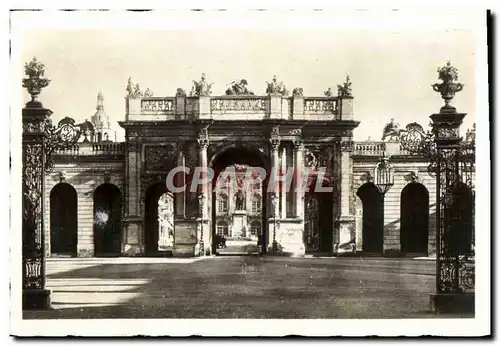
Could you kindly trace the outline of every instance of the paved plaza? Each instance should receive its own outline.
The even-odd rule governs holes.
[[[429,293],[433,292],[435,284],[434,272],[435,262],[430,260],[375,258],[297,258],[242,256],[221,256],[217,257],[182,259],[170,258],[58,259],[49,259],[47,265],[47,286],[52,292],[52,309],[48,311],[38,311],[24,312],[24,318],[403,318],[445,317],[429,312]],[[444,316],[449,317],[473,317],[469,316]]]

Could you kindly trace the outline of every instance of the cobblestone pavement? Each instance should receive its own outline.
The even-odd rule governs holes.
[[[131,259],[126,258],[108,259],[73,259],[51,260],[47,263],[47,288],[52,291],[52,310],[24,312],[24,318],[388,318],[473,317],[435,315],[429,311],[429,293],[433,292],[435,281],[434,274],[435,262],[427,260],[372,258],[290,258],[247,256],[243,257],[212,257],[200,259],[175,259],[149,258]]]

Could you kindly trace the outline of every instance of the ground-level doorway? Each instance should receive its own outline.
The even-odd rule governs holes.
[[[50,251],[52,256],[76,256],[77,254],[77,205],[77,193],[74,187],[67,183],[59,183],[51,190],[50,197]]]
[[[94,195],[94,224],[93,228],[94,242],[94,252],[96,257],[107,257],[120,256],[121,250],[121,245],[122,225],[121,221],[122,203],[121,193],[118,187],[110,183],[105,183],[96,188]]]
[[[383,196],[377,187],[372,183],[365,183],[357,190],[357,196],[361,199],[363,212],[362,221],[362,252],[366,254],[374,254],[381,255],[383,252],[383,239],[384,217],[384,207]]]

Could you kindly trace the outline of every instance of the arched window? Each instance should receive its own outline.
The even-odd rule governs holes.
[[[228,198],[226,194],[220,194],[217,199],[217,209],[218,213],[227,213],[228,211]]]
[[[260,235],[261,233],[261,225],[259,222],[255,221],[251,223],[250,232],[250,233],[252,237],[256,237]]]
[[[252,211],[253,213],[257,213],[261,212],[261,196],[258,194],[254,194],[252,197]]]
[[[222,236],[224,237],[229,236],[229,232],[228,225],[226,222],[219,222],[217,225],[217,235]]]

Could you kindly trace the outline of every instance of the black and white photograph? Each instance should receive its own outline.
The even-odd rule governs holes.
[[[10,286],[11,334],[17,336],[368,336],[482,336],[491,334],[490,249],[490,155],[486,29],[487,10],[312,10],[172,10],[10,11],[10,186]]]

